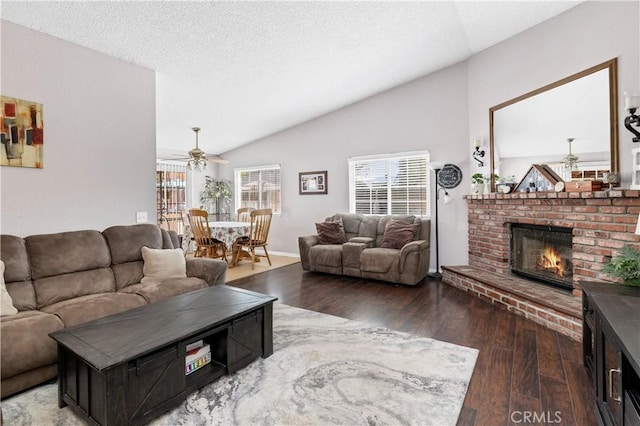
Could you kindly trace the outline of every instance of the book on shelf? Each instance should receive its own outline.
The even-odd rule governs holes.
[[[186,352],[188,352],[194,349],[202,347],[204,344],[203,340],[199,340],[192,343],[186,345]]]
[[[187,375],[203,367],[211,362],[211,353],[209,345],[203,345],[199,347],[194,347],[186,352],[185,361],[185,374]]]

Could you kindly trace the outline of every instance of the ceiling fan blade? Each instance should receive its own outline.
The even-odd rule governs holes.
[[[224,159],[217,155],[207,155],[207,161],[220,164],[228,164],[229,162],[229,160]]]
[[[172,154],[173,159],[177,159],[175,160],[182,159],[187,160],[191,158],[182,154]]]

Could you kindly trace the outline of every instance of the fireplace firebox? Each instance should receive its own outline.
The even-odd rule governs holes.
[[[510,227],[510,267],[512,273],[549,285],[562,289],[571,291],[573,286],[572,239],[572,228],[512,223]]]

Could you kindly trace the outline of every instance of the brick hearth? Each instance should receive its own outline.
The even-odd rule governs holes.
[[[467,196],[468,214],[469,265],[443,268],[443,281],[471,292],[482,298],[578,340],[581,338],[580,290],[579,281],[616,281],[601,272],[603,267],[617,250],[627,243],[640,243],[640,237],[634,234],[640,208],[640,190],[614,190],[612,191],[583,192],[492,194]],[[509,223],[521,223],[572,228],[574,295],[510,274],[509,263]]]

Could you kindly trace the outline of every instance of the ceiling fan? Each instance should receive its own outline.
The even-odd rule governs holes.
[[[196,138],[196,146],[188,152],[188,157],[178,157],[181,159],[187,159],[187,167],[191,170],[196,170],[201,171],[205,169],[208,161],[221,164],[226,164],[230,162],[224,159],[217,155],[207,155],[204,151],[199,148],[198,139],[198,134],[201,129],[198,127],[194,127],[191,129],[195,132]]]

